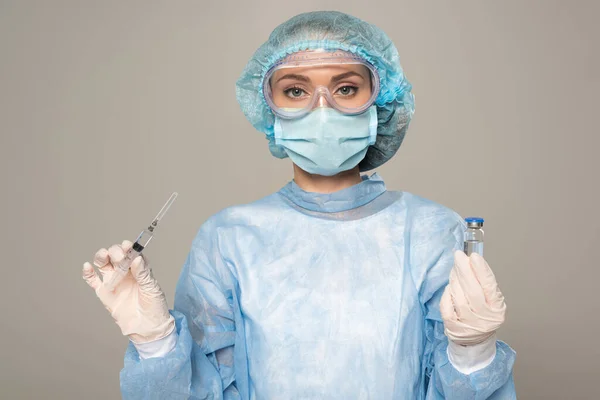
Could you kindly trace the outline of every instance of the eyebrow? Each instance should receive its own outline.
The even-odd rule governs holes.
[[[292,79],[301,81],[306,82],[310,82],[310,79],[307,77],[303,75],[293,74],[286,74],[278,79],[276,82],[278,82],[285,79]]]
[[[331,82],[334,83],[349,77],[352,76],[357,76],[364,79],[363,75],[353,71],[349,71],[344,73],[337,75],[331,78]],[[287,79],[292,79],[304,82],[310,82],[310,78],[306,76],[297,74],[287,74],[277,79],[276,83],[282,80]]]
[[[334,83],[349,77],[353,76],[357,76],[364,79],[364,77],[360,74],[356,72],[352,71],[351,71],[332,77],[331,82]]]

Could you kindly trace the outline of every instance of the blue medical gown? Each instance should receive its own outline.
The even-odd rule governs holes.
[[[446,351],[447,343],[439,310],[439,302],[453,265],[453,251],[462,247],[464,226],[461,218],[451,210],[408,193],[387,191],[380,177],[376,174],[356,185],[332,194],[307,193],[292,182],[277,193],[251,204],[229,208],[212,217],[203,225],[194,241],[177,286],[173,313],[178,334],[176,348],[164,357],[140,360],[134,345],[129,346],[121,376],[121,390],[125,399],[516,399],[511,371],[516,354],[505,344],[498,340],[496,357],[490,365],[469,375],[460,374],[449,362]]]

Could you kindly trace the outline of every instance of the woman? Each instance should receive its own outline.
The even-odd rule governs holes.
[[[413,97],[399,63],[398,52],[388,37],[376,27],[337,11],[301,14],[278,26],[249,62],[237,84],[237,99],[250,122],[267,136],[272,154],[279,158],[290,157],[294,165],[294,180],[275,194],[251,204],[229,208],[210,218],[200,229],[185,264],[176,291],[174,310],[169,312],[164,294],[141,257],[133,261],[130,273],[110,292],[88,262],[84,266],[84,276],[130,341],[121,376],[123,398],[276,399],[515,399],[512,371],[515,354],[506,344],[496,341],[495,332],[504,319],[505,304],[489,266],[479,255],[468,257],[461,251],[465,226],[460,217],[451,210],[408,193],[387,191],[380,176],[361,177],[360,172],[377,168],[393,156],[400,145],[413,113]],[[93,262],[106,280],[131,245],[130,241],[98,252]]]

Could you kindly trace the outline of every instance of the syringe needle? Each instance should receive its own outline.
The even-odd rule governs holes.
[[[177,197],[179,193],[175,192],[174,192],[167,201],[161,209],[157,215],[152,222],[151,226],[156,227],[158,223],[166,213]]]

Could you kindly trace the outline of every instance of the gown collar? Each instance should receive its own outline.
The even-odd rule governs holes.
[[[279,193],[298,206],[311,211],[330,213],[340,212],[354,209],[367,204],[382,194],[386,191],[385,183],[376,172],[370,176],[362,175],[362,182],[352,186],[333,193],[326,194],[320,193],[308,192],[302,189],[293,181],[292,181],[282,188]]]

